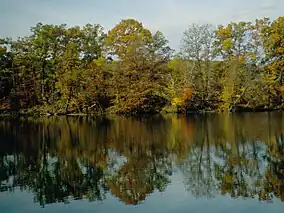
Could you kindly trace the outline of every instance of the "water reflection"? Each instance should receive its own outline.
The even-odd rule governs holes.
[[[170,177],[178,169],[183,174],[184,184],[189,193],[197,197],[213,197],[223,195],[229,195],[233,198],[240,197],[249,197],[264,200],[272,200],[278,198],[284,201],[284,166],[283,113],[246,113],[246,114],[191,116],[172,116],[144,118],[93,118],[81,117],[67,118],[55,117],[47,119],[0,119],[0,191],[13,191],[16,187],[34,193],[34,201],[43,206],[50,203],[61,202],[69,203],[72,199],[104,200],[109,192],[126,204],[138,205],[148,196],[155,191],[165,191],[170,182]]]

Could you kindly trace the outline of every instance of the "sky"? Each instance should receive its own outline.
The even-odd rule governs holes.
[[[46,24],[60,24],[64,23],[70,26],[78,25],[82,26],[88,23],[95,24],[101,24],[106,31],[119,23],[121,19],[133,18],[142,22],[144,26],[154,32],[158,30],[162,31],[174,49],[178,50],[182,34],[187,27],[194,23],[201,24],[211,24],[215,25],[222,24],[226,24],[232,21],[252,21],[258,18],[268,17],[273,20],[282,15],[284,10],[284,0],[79,0],[0,0],[0,37],[9,37],[16,38],[19,36],[29,35],[30,27],[39,22]]]

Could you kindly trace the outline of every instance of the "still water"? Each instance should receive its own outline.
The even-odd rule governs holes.
[[[284,211],[284,113],[245,113],[236,114],[177,116],[158,116],[147,118],[119,118],[59,117],[32,119],[13,119],[1,118],[0,123],[0,213],[19,212],[23,213],[44,212],[87,212],[106,213],[110,212],[123,213],[151,213],[230,212],[235,213],[252,212],[263,213]]]

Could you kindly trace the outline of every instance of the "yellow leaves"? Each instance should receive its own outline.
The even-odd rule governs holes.
[[[78,105],[77,101],[73,99],[72,99],[69,104],[69,107],[72,108],[76,108]]]
[[[231,25],[226,26],[228,27],[219,26],[217,31],[216,32],[216,36],[222,38],[226,38],[231,37],[232,32],[232,28]]]
[[[216,52],[220,54],[225,58],[231,57],[234,56],[244,55],[245,54],[244,50],[249,49],[249,43],[248,38],[250,37],[249,34],[256,33],[251,30],[253,28],[251,23],[249,22],[233,22],[225,26],[219,26],[217,30],[215,31],[216,39],[215,43],[217,50]]]
[[[152,40],[152,36],[151,32],[143,27],[142,23],[132,19],[125,19],[127,20],[123,20],[111,30],[110,30],[106,39],[106,46],[112,54],[119,56],[120,58],[124,58],[130,55],[133,55],[134,51],[132,50],[135,50],[144,45],[148,44],[153,41]]]
[[[284,86],[278,86],[277,89],[279,91],[282,93],[284,93]]]
[[[102,66],[106,64],[107,62],[107,60],[103,57],[102,57],[98,58],[98,59],[94,61],[97,66]]]
[[[229,37],[228,39],[225,39],[223,43],[223,48],[224,50],[228,50],[232,48],[232,41]]]
[[[274,21],[271,25],[267,27],[265,31],[264,42],[264,46],[267,57],[271,62],[270,63],[267,67],[270,72],[274,74],[275,74],[284,70],[283,66],[284,62],[284,56],[283,58],[284,50],[284,17],[279,17],[278,19]]]
[[[176,98],[178,97],[174,98],[173,97],[172,104],[174,106],[178,106],[182,104],[183,102],[184,101],[180,98]]]
[[[174,97],[172,100],[171,104],[176,107],[179,106],[183,106],[186,101],[190,100],[191,96],[192,98],[193,93],[193,89],[191,88],[183,88],[178,97]]]
[[[228,83],[226,83],[228,84],[223,87],[222,96],[221,98],[223,102],[220,107],[220,110],[228,110],[230,107],[232,101],[231,101],[233,94],[233,86]]]
[[[284,55],[284,47],[280,47],[282,46],[278,46],[276,49],[276,52],[281,53],[283,53]],[[282,41],[283,45],[284,46],[284,40]]]
[[[233,182],[233,178],[231,174],[227,173],[226,173],[224,177],[224,182],[228,184],[231,184]]]
[[[176,59],[173,59],[169,61],[168,64],[168,68],[172,69],[173,71],[177,70],[177,67],[178,69],[181,63],[180,60]]]

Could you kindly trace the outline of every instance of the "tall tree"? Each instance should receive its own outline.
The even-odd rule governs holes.
[[[149,30],[143,27],[142,23],[132,19],[127,20],[123,20],[111,30],[110,30],[106,39],[106,48],[109,54],[118,59],[116,63],[117,64],[115,72],[113,74],[113,82],[115,85],[112,92],[115,97],[114,103],[115,111],[123,113],[127,112],[136,113],[139,111],[144,112],[152,112],[159,111],[165,103],[165,98],[163,97],[168,75],[168,70],[165,62],[169,57],[170,53],[170,49],[167,45],[167,42],[160,32],[153,37]]]
[[[283,108],[284,82],[284,17],[282,16],[277,19],[270,24],[271,25],[264,28],[263,29],[264,48],[266,56],[266,68],[270,79],[272,79],[274,84],[273,85],[275,92],[273,100],[276,105],[281,105]]]
[[[188,69],[187,72],[189,73],[190,83],[194,93],[192,99],[192,104],[191,108],[197,108],[201,109],[210,108],[210,106],[206,106],[211,100],[208,99],[213,99],[214,93],[210,92],[213,81],[212,62],[214,58],[213,49],[213,43],[215,38],[213,29],[211,25],[198,25],[194,24],[186,29],[183,35],[181,43],[181,54],[183,58],[187,61],[188,65],[187,64]]]
[[[248,76],[246,76],[247,72],[246,68],[247,58],[249,54],[249,42],[247,38],[251,26],[251,22],[240,22],[236,23],[231,23],[224,27],[220,25],[216,31],[216,42],[215,40],[216,54],[222,57],[223,61],[222,63],[223,65],[223,78],[221,79],[222,85],[222,92],[221,99],[222,103],[220,107],[222,111],[223,110],[232,110],[236,104],[242,103],[242,99],[249,85],[246,85],[245,83]]]

